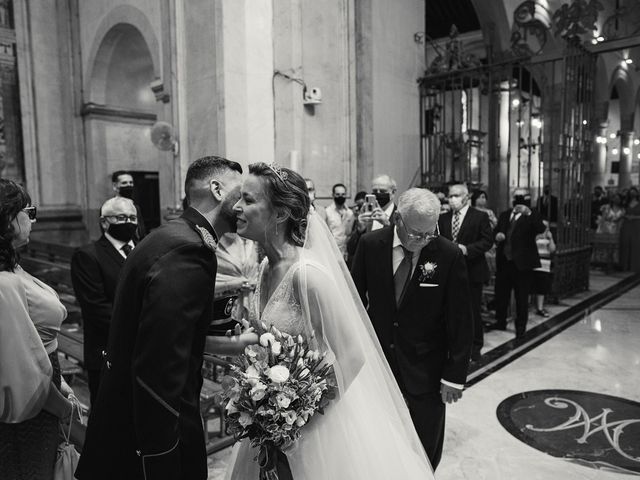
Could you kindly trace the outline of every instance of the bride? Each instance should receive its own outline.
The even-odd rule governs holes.
[[[235,206],[239,234],[260,244],[266,254],[260,268],[257,287],[250,315],[251,322],[256,327],[262,322],[292,335],[302,335],[312,340],[312,346],[326,352],[334,367],[339,394],[322,415],[316,415],[302,431],[302,438],[286,452],[295,480],[358,479],[434,479],[432,469],[422,447],[399,389],[394,379],[342,257],[327,228],[311,208],[304,179],[294,171],[261,163],[249,165],[249,175],[242,187],[242,197]],[[256,458],[258,452],[245,439],[235,446],[227,473],[227,479],[247,480],[260,478]]]

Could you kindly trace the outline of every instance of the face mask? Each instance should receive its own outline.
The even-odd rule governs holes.
[[[390,193],[386,192],[377,192],[379,193],[375,193],[376,199],[380,207],[384,208],[390,201]]]
[[[346,197],[336,196],[335,198],[334,196],[334,201],[337,206],[342,206],[344,205],[346,201]]]
[[[113,224],[109,225],[107,232],[114,238],[121,241],[125,242],[129,242],[134,236],[137,228],[137,224],[126,222],[128,223],[123,223]]]
[[[133,195],[134,187],[130,186],[124,186],[119,188],[119,195],[125,198],[132,199]]]

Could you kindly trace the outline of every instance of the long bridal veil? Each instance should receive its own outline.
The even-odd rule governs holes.
[[[330,405],[323,416],[315,416],[303,432],[303,438],[287,453],[296,479],[383,479],[396,478],[420,480],[434,478],[432,470],[412,423],[408,409],[383,353],[377,337],[346,266],[329,230],[316,213],[310,212],[305,243],[300,251],[299,268],[295,280],[305,323],[312,329],[319,344],[329,352],[329,358],[333,359],[339,395]]]

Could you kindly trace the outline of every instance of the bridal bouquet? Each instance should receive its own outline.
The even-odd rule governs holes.
[[[259,449],[260,479],[286,480],[293,478],[284,450],[301,437],[303,428],[317,412],[322,414],[324,409],[334,397],[337,389],[332,374],[332,368],[325,360],[325,354],[310,348],[308,341],[301,336],[295,337],[279,331],[274,326],[269,329],[263,324],[265,332],[260,337],[260,343],[246,347],[244,354],[236,358],[228,375],[223,380],[224,393],[229,429],[237,439],[248,438],[252,446]]]

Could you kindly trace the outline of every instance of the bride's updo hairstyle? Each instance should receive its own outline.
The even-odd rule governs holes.
[[[249,165],[249,173],[263,179],[265,190],[272,205],[278,212],[284,212],[287,218],[284,222],[287,236],[296,246],[303,246],[307,227],[307,217],[311,204],[304,178],[294,171],[287,168],[271,166],[262,162]]]

